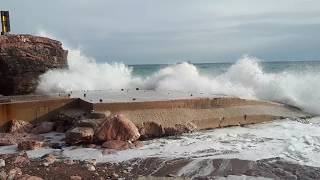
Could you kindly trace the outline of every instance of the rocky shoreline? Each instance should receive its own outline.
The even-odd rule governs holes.
[[[176,135],[191,131],[188,127],[180,126],[170,129],[169,133],[165,134],[164,129],[158,123],[147,123],[142,127],[137,127],[128,119],[121,114],[112,116],[104,113],[86,113],[82,111],[72,110],[68,110],[57,114],[51,121],[35,122],[30,122],[19,120],[12,120],[8,125],[6,129],[6,133],[0,133],[0,146],[6,147],[15,146],[17,153],[6,153],[0,152],[1,156],[2,167],[0,167],[2,179],[20,179],[37,178],[31,176],[38,176],[46,179],[49,177],[55,179],[79,179],[79,177],[72,177],[72,172],[75,176],[79,176],[85,179],[96,179],[100,177],[98,171],[104,175],[100,178],[114,178],[120,176],[115,173],[120,173],[123,169],[115,165],[115,170],[110,171],[109,166],[111,165],[97,167],[94,160],[89,160],[91,163],[71,160],[63,160],[59,161],[53,154],[46,154],[39,159],[35,159],[29,158],[25,151],[39,150],[48,148],[57,149],[70,146],[77,147],[87,147],[104,149],[104,154],[111,154],[120,151],[132,148],[139,148],[143,146],[138,140],[160,137],[167,135]],[[52,142],[50,138],[46,138],[41,134],[53,132],[63,133],[63,138],[56,142]],[[52,170],[48,167],[55,163]],[[122,177],[130,176],[122,173]],[[112,173],[105,173],[107,167],[107,171]]]
[[[156,158],[136,159],[120,163],[97,163],[93,160],[84,161],[64,159],[57,159],[53,156],[45,156],[35,159],[30,159],[23,153],[18,154],[0,155],[0,179],[30,179],[35,180],[46,179],[50,180],[57,179],[65,180],[96,179],[175,179],[230,179],[238,177],[260,179],[320,179],[320,168],[300,165],[287,162],[279,158],[265,159],[257,161],[242,160],[236,159],[204,159],[197,162],[200,166],[195,166],[187,171],[188,165],[192,164],[193,159],[164,159]],[[211,169],[206,168],[211,167]]]
[[[292,163],[280,158],[275,158],[259,160],[255,161],[251,160],[229,159],[194,158],[169,158],[149,157],[139,158],[116,162],[99,162],[95,159],[85,158],[85,153],[83,160],[68,158],[61,155],[62,151],[52,151],[52,149],[60,150],[63,148],[72,148],[70,153],[73,153],[72,149],[76,150],[86,148],[102,150],[103,154],[116,154],[124,150],[132,148],[140,148],[144,145],[138,140],[144,140],[154,138],[162,138],[166,135],[178,138],[183,133],[193,131],[186,126],[178,126],[168,133],[159,124],[152,122],[146,124],[142,127],[137,127],[128,119],[122,115],[113,115],[102,113],[87,113],[71,110],[60,112],[52,121],[36,122],[29,123],[29,122],[13,120],[7,129],[7,133],[0,133],[0,146],[9,148],[0,150],[0,179],[71,179],[75,180],[86,179],[170,179],[224,179],[240,177],[267,179],[320,179],[320,168]],[[52,133],[53,131],[57,133],[52,136],[45,135]]]

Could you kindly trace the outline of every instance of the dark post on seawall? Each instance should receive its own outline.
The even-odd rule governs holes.
[[[1,35],[4,35],[9,33],[10,31],[10,22],[9,15],[9,11],[2,11],[0,12],[1,14],[1,20],[2,28]]]

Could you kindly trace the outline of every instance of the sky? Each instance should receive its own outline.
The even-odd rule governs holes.
[[[43,31],[53,35],[73,48],[80,48],[83,53],[94,58],[99,62],[123,62],[127,64],[148,64],[171,63],[185,61],[190,61],[194,63],[207,62],[233,62],[245,55],[254,56],[266,61],[313,60],[320,60],[320,0],[314,0],[53,0],[0,0],[0,9],[10,11],[12,33],[38,34]]]

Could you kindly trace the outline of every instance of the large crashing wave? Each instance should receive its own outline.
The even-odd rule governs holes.
[[[320,73],[311,72],[307,73],[295,72],[265,73],[259,63],[258,59],[249,57],[245,57],[239,60],[234,64],[225,72],[215,77],[209,77],[200,73],[196,66],[188,63],[183,63],[169,66],[162,69],[148,77],[137,77],[133,75],[131,68],[121,63],[110,64],[106,63],[96,63],[94,59],[89,58],[81,54],[80,50],[73,50],[71,49],[68,56],[69,70],[51,70],[41,76],[37,91],[40,93],[51,93],[82,90],[99,90],[129,88],[141,87],[145,89],[160,90],[175,90],[196,92],[203,92],[236,96],[244,98],[269,100],[282,102],[298,106],[309,112],[319,114],[320,110],[320,93],[316,92],[320,89]]]

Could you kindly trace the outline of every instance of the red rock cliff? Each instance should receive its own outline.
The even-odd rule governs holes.
[[[38,77],[50,69],[63,68],[67,68],[67,51],[62,48],[62,43],[58,41],[47,38],[34,36],[30,35],[2,35],[0,38],[0,94],[6,95],[29,94],[33,92],[36,88],[38,81]]]

